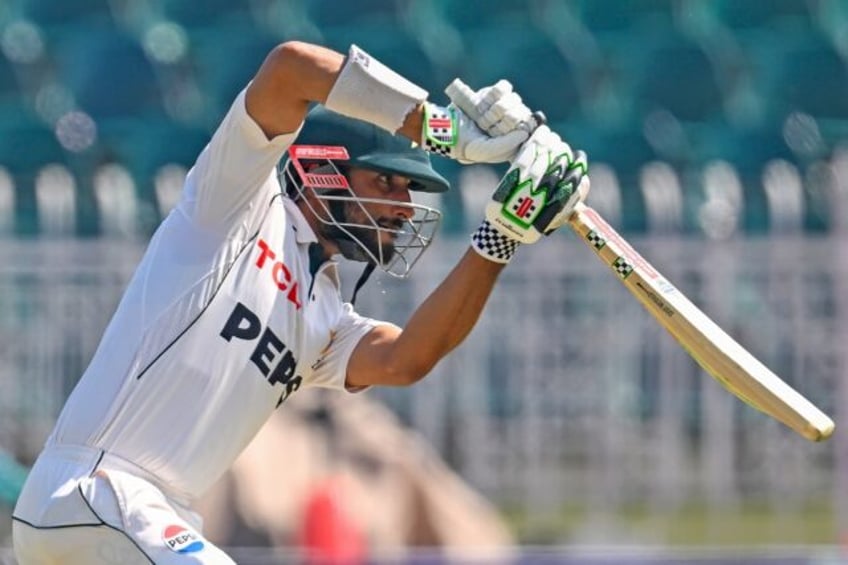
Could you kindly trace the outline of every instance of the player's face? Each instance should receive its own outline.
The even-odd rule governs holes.
[[[394,254],[394,241],[398,235],[392,230],[399,230],[414,215],[414,210],[407,205],[412,201],[409,189],[410,179],[402,176],[382,173],[365,169],[351,168],[348,172],[348,177],[351,188],[356,195],[362,198],[370,198],[388,201],[384,203],[363,203],[362,206],[383,230],[378,231],[366,228],[351,228],[353,234],[364,243],[375,256],[380,257],[380,246],[384,262],[388,262]],[[347,222],[369,225],[370,221],[360,206],[354,203],[347,203],[345,211]]]

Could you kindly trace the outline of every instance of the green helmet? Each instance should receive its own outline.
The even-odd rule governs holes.
[[[321,106],[317,106],[310,111],[296,140],[298,145],[342,146],[347,149],[350,159],[347,163],[353,166],[406,177],[411,179],[410,189],[425,192],[446,192],[449,188],[449,182],[432,168],[429,154],[406,138],[399,135],[394,135],[370,123],[340,115]]]

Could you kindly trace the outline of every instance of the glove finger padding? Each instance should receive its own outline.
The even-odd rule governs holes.
[[[541,186],[547,182],[556,188],[553,196],[534,222],[534,226],[544,235],[548,235],[564,224],[574,209],[577,203],[584,201],[590,187],[589,183],[587,155],[582,151],[577,151],[571,162],[566,165],[560,177],[559,173],[548,175],[542,179]]]
[[[467,163],[478,163],[487,162],[491,163],[504,162],[508,161],[515,153],[519,146],[526,141],[529,135],[526,131],[520,130],[514,130],[504,135],[500,135],[495,137],[483,137],[472,140],[465,146],[464,157],[460,162]]]
[[[473,101],[477,113],[481,116],[485,115],[493,105],[503,98],[513,93],[513,87],[511,83],[503,78],[490,87],[485,87],[476,92],[473,91],[459,79],[455,79],[467,89],[466,93],[466,97]],[[449,93],[449,89],[445,90],[452,102],[462,107]],[[476,122],[479,116],[471,116]]]
[[[520,96],[516,92],[511,92],[500,99],[484,112],[477,124],[491,135],[500,135],[521,127],[529,132],[532,128],[522,126],[531,122],[531,111],[523,102]]]
[[[589,190],[588,165],[585,153],[581,151],[575,155],[567,144],[546,126],[542,124],[534,133],[521,149],[499,185],[486,209],[486,218],[493,226],[504,234],[522,243],[533,243],[543,235],[548,235],[563,224],[573,211],[576,204],[584,200]]]

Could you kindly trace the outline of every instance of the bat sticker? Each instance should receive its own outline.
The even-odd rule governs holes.
[[[612,267],[616,273],[623,279],[627,279],[633,270],[633,266],[629,264],[625,258],[619,255],[613,263]]]
[[[586,238],[590,245],[597,250],[601,250],[606,244],[606,240],[602,237],[595,230],[591,230],[587,233]]]

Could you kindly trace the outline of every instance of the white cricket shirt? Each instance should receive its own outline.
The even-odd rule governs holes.
[[[342,300],[334,262],[326,262],[316,273],[310,272],[310,247],[317,239],[297,207],[282,195],[275,168],[296,135],[282,135],[269,141],[246,110],[243,91],[188,175],[181,200],[157,230],[112,319],[91,362],[65,406],[48,444],[88,445],[127,460],[151,475],[168,493],[190,501],[216,482],[286,397],[310,385],[343,389],[348,360],[358,340],[380,322],[360,317]]]

